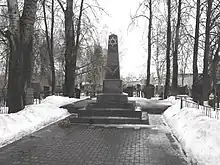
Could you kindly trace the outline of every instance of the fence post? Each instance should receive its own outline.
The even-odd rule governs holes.
[[[180,99],[181,97],[181,102],[180,109],[184,108],[183,107],[183,101],[181,96]]]

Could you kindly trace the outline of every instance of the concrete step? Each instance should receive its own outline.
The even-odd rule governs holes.
[[[141,111],[134,111],[123,109],[104,109],[106,110],[100,109],[94,109],[92,110],[78,110],[78,116],[81,117],[85,117],[98,116],[115,117],[124,117],[137,118],[141,119],[142,113]]]
[[[60,108],[63,108],[69,110],[67,111],[71,113],[75,113],[79,110],[78,109],[86,107],[87,104],[91,103],[95,103],[97,101],[89,99],[88,98],[86,99],[80,100],[76,102],[69,104],[61,106]]]
[[[123,103],[118,104],[112,103],[108,102],[110,103],[103,103],[93,102],[88,104],[87,103],[86,109],[89,110],[100,108],[112,108],[125,109],[133,111],[135,108],[135,104],[133,102]]]
[[[143,120],[135,118],[121,117],[79,117],[81,118],[71,117],[70,115],[69,119],[71,123],[76,123],[97,124],[149,124],[149,120],[147,119],[148,120]]]

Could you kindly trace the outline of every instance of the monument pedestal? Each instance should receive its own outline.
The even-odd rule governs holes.
[[[123,92],[122,81],[123,80],[117,79],[106,79],[104,80],[103,81],[103,93],[113,93],[117,94],[117,93],[119,94]]]
[[[86,109],[88,110],[97,109],[104,109],[109,108],[113,109],[114,108],[115,110],[119,109],[123,109],[133,111],[135,110],[135,101],[128,101],[128,97],[127,94],[122,94],[106,93],[102,93],[97,96],[97,101],[95,103],[91,103],[87,105]]]
[[[128,99],[128,95],[125,93],[123,93],[122,82],[122,80],[118,79],[105,79],[103,82],[103,93],[97,95],[97,99],[96,103],[87,104],[89,105],[85,108],[88,110],[93,110],[98,108],[98,109],[102,108],[103,110],[107,108],[116,109],[114,110],[120,109],[131,110],[135,110],[135,102],[129,102]]]

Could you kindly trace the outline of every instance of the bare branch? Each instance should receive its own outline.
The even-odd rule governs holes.
[[[57,0],[63,12],[65,13],[65,10],[63,5],[60,0]]]

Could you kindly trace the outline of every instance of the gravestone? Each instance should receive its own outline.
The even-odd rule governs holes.
[[[180,95],[188,95],[189,94],[187,86],[181,86],[183,87],[178,86],[177,88],[179,96]]]
[[[49,86],[44,86],[43,89],[44,98],[45,98],[50,95],[50,90]]]
[[[129,86],[127,87],[122,91],[128,94],[128,97],[133,97],[134,87],[133,86]]]
[[[152,97],[154,97],[154,92],[155,88],[154,85],[150,84],[149,83],[149,87],[148,85],[147,88],[145,84],[145,90],[144,88],[145,92],[144,90],[145,96],[145,98],[150,99]]]
[[[39,99],[40,100],[41,86],[40,82],[31,82],[31,88],[33,88],[34,95],[34,99]]]
[[[30,105],[34,103],[34,92],[33,88],[27,88],[26,93],[26,100],[25,101],[26,105]]]
[[[136,86],[137,97],[140,97],[141,95],[141,86],[142,85],[138,84]]]
[[[75,88],[75,97],[80,99],[80,95],[81,91],[79,88]]]

